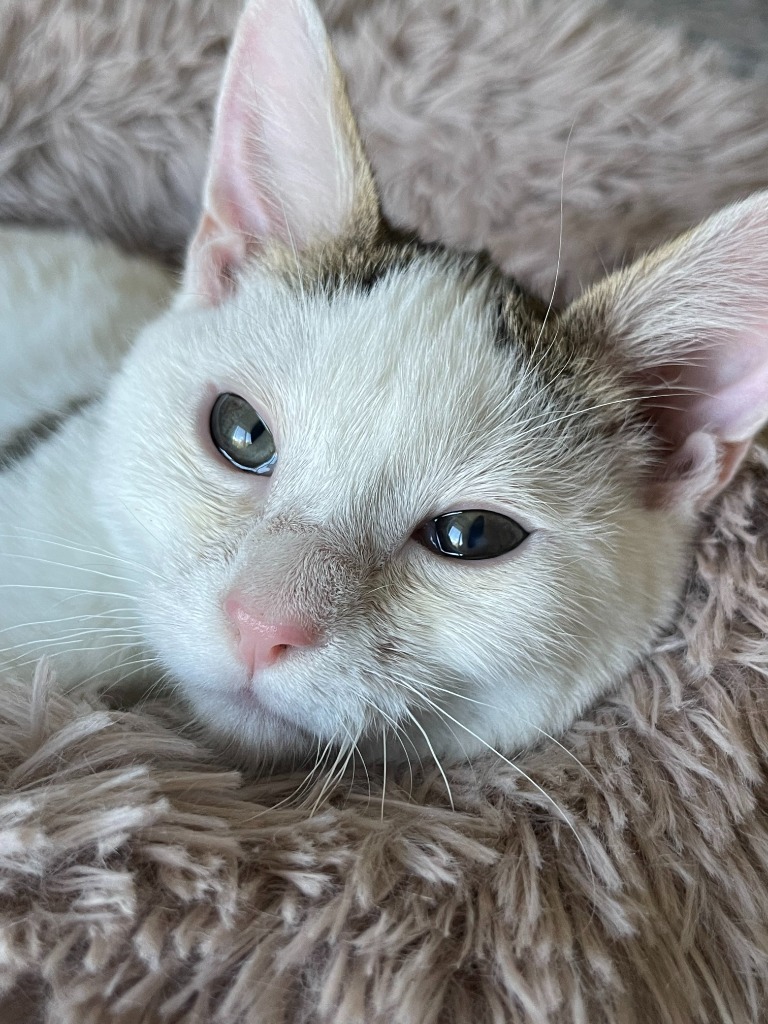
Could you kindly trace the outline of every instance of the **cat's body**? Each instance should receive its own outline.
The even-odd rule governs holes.
[[[529,297],[484,261],[393,236],[380,219],[375,190],[316,12],[302,0],[278,7],[252,2],[241,21],[222,94],[203,216],[173,310],[145,329],[100,399],[0,478],[3,579],[2,634],[29,644],[30,657],[65,646],[102,649],[54,655],[68,686],[102,673],[109,682],[131,671],[167,672],[207,726],[249,756],[335,755],[358,745],[371,758],[458,757],[492,747],[507,752],[563,727],[622,674],[671,620],[701,512],[729,480],[768,412],[768,345],[764,342],[768,257],[768,200],[763,195],[722,213],[689,237],[605,281],[559,315]]]
[[[99,486],[98,473],[90,473],[92,439],[100,421],[99,399],[141,326],[158,315],[169,304],[173,286],[172,275],[150,261],[126,257],[112,247],[70,234],[2,227],[0,231],[0,589],[0,663],[27,675],[43,652],[50,656],[64,684],[72,685],[130,658],[113,646],[126,625],[124,609],[133,601],[108,595],[128,590],[133,574],[110,554],[110,536],[106,525],[96,513]],[[114,678],[114,671],[98,679]]]

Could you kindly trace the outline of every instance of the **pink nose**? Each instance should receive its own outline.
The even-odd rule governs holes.
[[[239,597],[231,596],[224,601],[224,610],[239,632],[238,651],[241,659],[252,674],[274,663],[291,649],[312,646],[316,640],[315,635],[297,622],[284,619],[280,621],[270,620],[258,610],[244,603]]]

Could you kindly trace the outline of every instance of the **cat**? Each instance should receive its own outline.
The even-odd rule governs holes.
[[[330,765],[357,748],[368,761],[457,760],[491,749],[506,755],[563,729],[616,682],[673,621],[702,514],[733,477],[768,413],[768,192],[737,202],[683,237],[595,284],[562,312],[526,293],[485,258],[403,236],[388,227],[321,19],[309,0],[250,0],[239,21],[220,92],[201,218],[175,299],[128,347],[125,320],[148,319],[169,285],[162,271],[144,265],[146,300],[118,281],[96,281],[96,267],[110,259],[72,250],[92,293],[73,299],[16,282],[41,312],[70,322],[123,289],[127,296],[110,322],[81,340],[85,367],[92,349],[115,346],[86,395],[75,382],[41,411],[70,411],[58,430],[5,468],[0,479],[1,636],[13,671],[32,673],[34,659],[46,653],[66,687],[166,678],[215,739],[253,762],[313,757]],[[36,340],[11,310],[4,329],[1,358],[28,368]],[[43,366],[57,342],[46,337],[34,359]]]

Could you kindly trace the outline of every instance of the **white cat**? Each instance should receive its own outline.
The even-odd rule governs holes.
[[[342,754],[357,744],[370,759],[459,758],[491,747],[508,752],[564,727],[620,677],[671,621],[701,513],[732,477],[768,413],[768,193],[731,207],[679,241],[597,285],[561,314],[548,310],[482,259],[398,237],[381,220],[376,193],[320,18],[308,0],[253,1],[240,19],[219,104],[203,213],[174,307],[142,332],[104,394],[0,476],[1,635],[16,666],[49,652],[66,686],[115,680],[136,671],[168,676],[212,732],[251,758]],[[12,313],[1,358],[29,361],[27,336]],[[166,286],[156,278],[142,307],[132,291],[114,322],[147,312]],[[95,299],[96,284],[86,301],[46,297],[49,313],[70,320]],[[88,256],[72,251],[88,276]]]

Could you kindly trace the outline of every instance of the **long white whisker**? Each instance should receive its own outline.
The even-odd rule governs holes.
[[[0,534],[0,539],[14,540],[25,539],[33,539],[37,542],[42,543],[83,554],[88,554],[98,557],[104,557],[112,561],[138,568],[144,573],[153,575],[160,579],[165,579],[162,575],[140,562],[122,557],[107,549],[96,546],[92,547],[72,543],[27,527],[16,526],[13,533]]]
[[[453,797],[450,785],[446,774],[440,761],[437,757],[432,744],[426,731],[413,713],[407,710],[409,718],[422,735],[433,759],[442,777],[447,793],[451,809],[455,810]]]
[[[139,627],[123,627],[119,628],[99,627],[79,630],[69,630],[63,631],[54,637],[40,637],[22,642],[0,649],[0,654],[5,654],[28,647],[43,646],[47,647],[65,644],[76,644],[81,637],[91,637],[95,634],[128,638],[131,633],[141,636],[141,631]]]
[[[488,702],[469,697],[456,691],[427,682],[421,682],[421,686],[430,691],[443,693],[447,696],[458,699],[501,713],[502,709],[498,706]],[[538,733],[556,745],[569,757],[573,760],[592,782],[597,783],[596,779],[586,766],[581,762],[577,756],[555,737],[537,726],[532,726]]]
[[[135,608],[118,608],[96,613],[85,613],[61,617],[18,623],[0,629],[0,635],[14,630],[42,626],[53,626],[60,623],[77,621],[82,622],[94,619],[115,619],[124,617],[128,620],[140,621],[139,616],[135,614]]]
[[[594,890],[594,873],[591,867],[589,857],[583,842],[565,811],[558,804],[546,791],[546,790],[517,765],[468,727],[449,714],[446,710],[422,694],[421,697],[435,713],[441,717],[450,721],[468,734],[490,752],[495,755],[527,781],[556,810],[560,818],[572,833],[584,856],[586,863],[589,867]],[[417,720],[411,715],[413,721],[417,724]]]
[[[20,553],[0,551],[0,557],[4,557],[14,559],[22,559],[48,565],[59,568],[64,568],[70,571],[85,572],[104,578],[111,579],[123,582],[138,584],[136,579],[109,573],[104,571],[95,569],[91,567],[61,562],[57,562],[40,556],[30,555],[24,553]]]
[[[103,652],[121,649],[139,649],[142,645],[135,640],[101,645],[93,645],[85,647],[80,646],[76,640],[61,641],[58,650],[50,650],[46,644],[46,650],[23,662],[19,662],[19,658],[30,652],[24,652],[17,657],[8,659],[2,663],[3,667],[22,668],[36,664],[44,653],[47,659],[52,660],[64,654],[70,654],[74,651],[78,653]]]
[[[135,659],[121,663],[117,665],[108,667],[86,678],[78,683],[78,688],[83,687],[108,673],[134,665],[137,666],[129,675],[135,674],[141,668],[153,665],[160,665],[159,659],[151,655],[146,655]],[[110,685],[120,685],[127,676],[121,676],[119,679],[112,681]]]
[[[353,738],[344,725],[344,729],[348,736],[352,755],[352,775],[347,800],[353,789],[354,782],[355,761],[358,757],[366,776],[368,791],[368,802],[370,803],[372,792],[370,775],[364,759],[361,754],[358,746],[358,742],[360,738],[360,732]]]
[[[327,791],[335,784],[336,778],[335,774],[337,767],[342,761],[345,755],[345,748],[340,744],[336,758],[330,769],[328,774],[323,782],[319,793],[314,803],[310,812],[310,817],[314,816]],[[349,756],[347,754],[347,759],[342,766],[341,771],[338,777],[343,776]]]
[[[554,282],[548,306],[543,319],[539,334],[534,345],[534,353],[539,344],[554,303],[558,283],[561,264],[563,241],[564,217],[564,185],[565,173],[568,150],[575,125],[575,120],[571,125],[565,146],[561,170],[560,193],[560,208],[558,250]]]
[[[140,600],[137,596],[132,595],[119,592],[111,592],[96,590],[92,590],[70,587],[45,585],[31,584],[7,583],[1,583],[0,589],[10,589],[33,590],[49,591],[66,593],[76,596],[88,596],[111,597],[119,598],[125,600]]]

